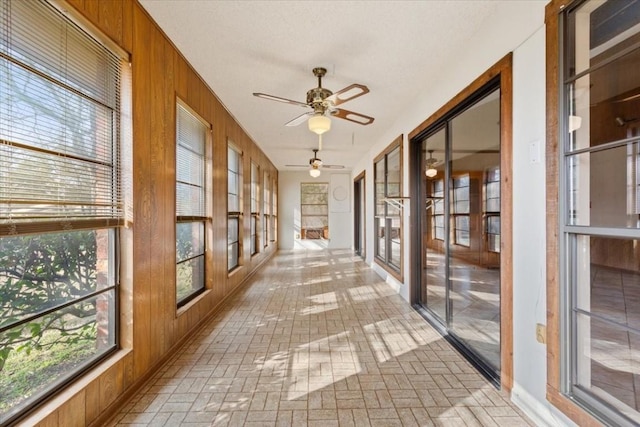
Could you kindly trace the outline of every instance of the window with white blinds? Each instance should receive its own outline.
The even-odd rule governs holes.
[[[251,235],[250,240],[250,253],[253,255],[259,252],[259,236],[258,232],[259,212],[259,178],[260,168],[255,162],[251,162],[251,218],[250,231]]]
[[[207,217],[206,198],[207,133],[210,127],[185,106],[178,101],[176,119],[176,222],[176,299],[178,307],[185,304],[205,289],[205,253],[206,249],[205,234]]]
[[[131,83],[127,58],[103,45],[100,34],[86,32],[44,0],[0,0],[0,291],[0,387],[4,393],[0,401],[0,425],[12,425],[26,413],[118,349],[118,226],[132,219],[130,163],[122,164],[122,149],[129,160]]]
[[[198,118],[182,105],[178,103],[177,114],[176,192],[176,215],[180,218],[205,218],[206,214],[205,207],[205,190],[206,140],[207,126]]]
[[[228,247],[228,270],[231,271],[240,265],[241,259],[241,230],[242,198],[241,190],[242,186],[242,154],[229,143],[228,150]]]
[[[117,144],[120,130],[120,72],[123,60],[90,37],[44,1],[1,1],[0,7],[0,227],[2,235],[119,225],[124,222],[123,197],[120,169],[120,155]]]

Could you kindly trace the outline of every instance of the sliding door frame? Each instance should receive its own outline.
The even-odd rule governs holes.
[[[512,92],[512,53],[509,53],[413,130],[409,135],[409,176],[410,196],[415,202],[411,204],[411,230],[421,230],[420,220],[424,204],[419,203],[422,198],[419,192],[422,174],[420,158],[421,154],[420,138],[428,130],[459,109],[487,85],[495,79],[499,79],[500,95],[500,138],[501,142],[500,153],[501,221],[500,293],[500,376],[499,387],[509,394],[513,386],[513,304],[512,231],[512,201],[513,197],[512,178],[513,151],[512,146]],[[419,267],[411,269],[411,302],[414,306],[419,302],[422,261],[422,244],[421,233],[412,233],[410,247],[411,265]]]

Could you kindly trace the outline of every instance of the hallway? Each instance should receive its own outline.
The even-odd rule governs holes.
[[[372,270],[349,250],[279,252],[203,327],[189,341],[134,397],[108,425],[191,426],[456,426],[520,426],[533,425],[501,392],[497,391]]]

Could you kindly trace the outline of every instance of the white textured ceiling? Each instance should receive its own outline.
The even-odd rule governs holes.
[[[306,164],[317,146],[317,137],[308,130],[305,122],[297,127],[284,127],[285,123],[304,112],[303,108],[253,97],[252,92],[260,92],[305,102],[307,90],[316,87],[317,82],[311,71],[313,67],[324,66],[329,70],[322,84],[334,92],[352,83],[360,83],[369,87],[371,92],[340,107],[375,117],[374,124],[365,126],[333,118],[332,129],[323,136],[323,150],[319,155],[325,163],[342,164],[349,170],[419,96],[428,96],[425,90],[442,68],[464,53],[465,44],[481,26],[484,20],[500,6],[499,1],[380,1],[225,1],[203,0],[140,0],[142,5],[217,95],[225,106],[280,170],[287,170],[286,164]]]

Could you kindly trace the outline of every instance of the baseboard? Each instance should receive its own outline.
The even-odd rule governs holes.
[[[511,392],[511,400],[516,405],[538,426],[543,427],[578,427],[572,421],[558,411],[554,409],[548,401],[541,402],[535,398],[527,391],[515,382]]]

